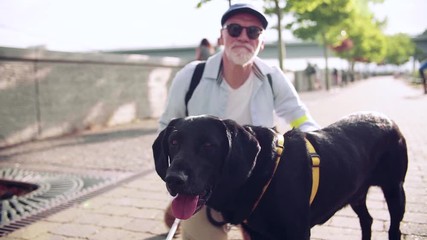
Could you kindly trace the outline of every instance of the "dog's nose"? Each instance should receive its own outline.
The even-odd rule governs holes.
[[[166,174],[165,181],[169,190],[175,192],[176,192],[180,191],[187,182],[189,176],[182,171],[178,171],[180,172],[169,172]]]

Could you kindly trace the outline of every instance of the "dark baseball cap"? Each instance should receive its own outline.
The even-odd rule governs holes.
[[[229,9],[225,12],[221,19],[221,25],[224,26],[225,22],[232,16],[239,13],[246,13],[251,14],[255,16],[259,19],[262,24],[263,28],[266,29],[268,22],[266,18],[263,13],[253,6],[254,5],[243,3],[239,3],[237,4],[231,5]]]

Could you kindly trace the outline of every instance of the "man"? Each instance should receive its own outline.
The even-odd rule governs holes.
[[[427,60],[423,61],[420,65],[419,72],[422,79],[423,86],[424,90],[424,93],[427,94],[427,84],[426,77],[424,71],[427,70]]]
[[[294,87],[279,68],[270,66],[256,56],[264,47],[263,34],[268,24],[266,17],[250,4],[234,4],[222,15],[220,35],[224,49],[208,59],[200,81],[188,103],[188,115],[210,114],[225,119],[232,119],[241,124],[249,124],[270,127],[274,127],[274,112],[292,126],[299,128],[303,131],[315,130],[319,128],[300,99]],[[184,99],[198,61],[189,64],[177,73],[171,85],[166,108],[160,119],[160,130],[165,128],[171,119],[186,116],[186,108]],[[213,239],[218,240],[227,238],[227,230],[223,227],[214,227],[207,219],[206,210],[202,209],[191,218],[181,222],[183,239],[199,240]],[[216,220],[221,221],[221,215],[213,210],[213,216]],[[271,75],[271,85],[268,79],[267,75]]]

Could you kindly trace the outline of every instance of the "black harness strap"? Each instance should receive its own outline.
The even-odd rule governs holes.
[[[271,89],[273,93],[274,96],[273,82],[272,84],[272,81],[271,74],[267,74],[268,81],[270,85]]]
[[[190,85],[185,97],[185,111],[187,117],[188,115],[188,110],[187,106],[190,99],[195,89],[199,83],[201,79],[204,70],[205,64],[205,62],[198,63],[193,74]]]

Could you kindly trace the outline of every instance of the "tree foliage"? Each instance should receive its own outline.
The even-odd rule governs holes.
[[[296,37],[302,39],[322,41],[322,35],[326,35],[329,30],[330,29],[342,23],[341,22],[350,17],[354,8],[353,0],[289,0],[284,10],[285,12],[289,13],[294,17],[295,21],[286,25],[286,28],[290,29]],[[330,39],[326,38],[326,43],[330,42]]]
[[[353,67],[354,63],[359,61],[363,62],[386,63],[391,64],[400,65],[408,61],[411,56],[415,53],[415,47],[410,37],[404,34],[400,34],[393,36],[387,36],[383,34],[382,29],[386,22],[377,20],[371,12],[365,10],[365,6],[363,6],[359,6],[351,17],[345,20],[340,27],[342,32],[346,33],[345,39],[351,39],[353,46],[352,48],[346,51],[336,53],[341,57],[348,59]]]
[[[420,48],[421,47],[416,46],[415,52],[414,54],[414,58],[419,61],[421,62],[425,60],[427,60],[427,52]],[[419,40],[424,41],[427,39],[427,28],[423,33],[417,36],[416,37],[414,42],[417,43]]]
[[[356,10],[352,16],[344,21],[339,27],[347,39],[352,39],[353,47],[346,52],[336,53],[340,56],[348,59],[352,66],[358,61],[367,62],[373,62],[380,63],[384,60],[386,52],[386,38],[380,28],[382,23],[375,20],[371,14],[362,13]]]
[[[328,58],[329,55],[328,50],[329,46],[335,42],[337,33],[336,31],[343,22],[354,14],[355,8],[354,0],[288,0],[284,11],[291,14],[294,18],[296,20],[286,25],[286,28],[290,29],[297,38],[308,40],[314,40],[323,45],[325,64],[325,71],[326,89],[329,89],[330,83],[329,79]]]
[[[397,35],[388,36],[387,39],[387,50],[385,60],[386,63],[397,65],[401,65],[409,61],[410,57],[414,55],[415,53],[415,45],[410,38],[410,37],[405,34],[395,34]]]

